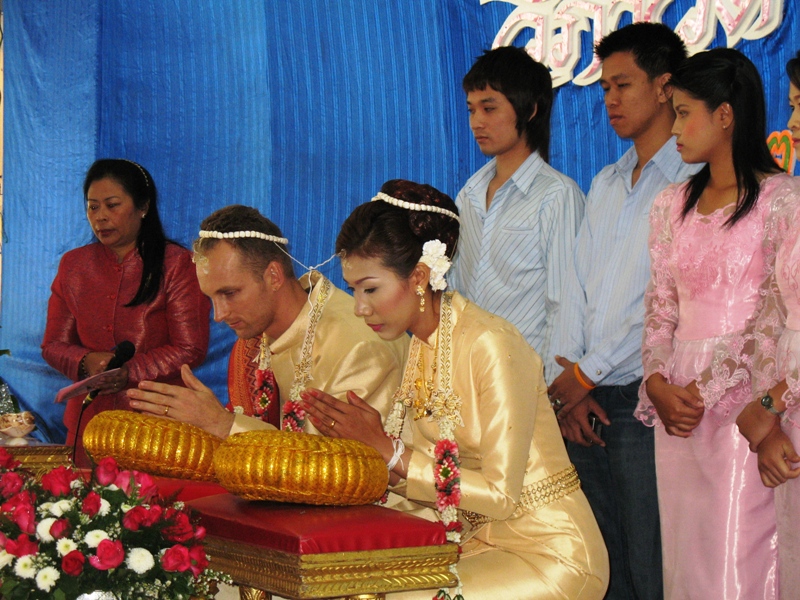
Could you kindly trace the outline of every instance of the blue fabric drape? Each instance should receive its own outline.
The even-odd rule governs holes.
[[[47,366],[39,354],[50,288],[61,254],[92,239],[82,208],[81,182],[86,169],[98,157],[126,157],[149,168],[159,189],[161,214],[169,236],[188,246],[204,216],[231,202],[255,206],[281,226],[296,257],[307,266],[330,257],[338,227],[354,206],[369,199],[384,180],[401,177],[431,184],[454,196],[468,176],[485,162],[470,134],[461,80],[476,56],[488,47],[514,4],[473,0],[378,2],[343,0],[329,2],[242,0],[234,3],[203,0],[71,0],[5,0],[5,159],[3,276],[0,348],[10,348],[13,356],[0,358],[0,373],[26,406],[39,414],[42,438],[62,441],[61,408],[52,404],[56,390],[70,382]],[[558,89],[553,117],[552,164],[575,179],[586,191],[593,175],[627,148],[607,125],[599,85],[580,87],[568,84]],[[761,69],[767,90],[771,131],[786,127],[784,63],[800,45],[800,27],[795,3],[785,0],[785,22],[770,38],[739,44]],[[225,326],[213,324],[210,355],[198,374],[224,399],[227,355],[233,338]],[[675,0],[662,19],[673,27],[695,0]],[[333,260],[322,271],[340,282],[338,263]],[[585,49],[592,43],[588,31],[580,36]],[[579,68],[589,63],[587,51]]]

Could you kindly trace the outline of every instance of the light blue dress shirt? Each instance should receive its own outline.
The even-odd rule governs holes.
[[[467,298],[486,310],[504,318],[516,326],[531,346],[543,357],[548,355],[553,319],[559,308],[563,274],[571,264],[574,241],[583,216],[585,200],[583,193],[574,181],[552,168],[535,151],[496,192],[488,209],[486,205],[487,189],[496,172],[496,158],[490,161],[469,179],[457,198],[461,221],[457,254],[450,283]]]
[[[578,363],[583,372],[598,385],[624,385],[642,377],[641,349],[644,315],[644,293],[650,277],[650,263],[648,246],[650,209],[657,194],[669,184],[684,181],[703,165],[685,165],[677,151],[675,139],[671,137],[645,165],[635,186],[631,186],[633,172],[638,160],[635,148],[631,147],[616,163],[607,166],[594,178],[587,198],[586,213],[575,243],[573,263],[565,274],[561,308],[556,318],[550,355],[544,357],[547,384],[564,370],[553,360],[556,354]]]

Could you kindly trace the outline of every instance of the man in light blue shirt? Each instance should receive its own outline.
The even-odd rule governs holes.
[[[450,283],[473,302],[513,323],[542,357],[548,356],[553,319],[559,307],[562,276],[571,263],[574,238],[583,215],[584,197],[576,183],[547,164],[550,134],[550,120],[553,92],[549,71],[520,48],[502,47],[487,52],[478,59],[463,80],[472,132],[482,152],[494,158],[469,179],[457,198],[461,221],[459,243]]]
[[[608,546],[611,569],[608,599],[647,599],[663,597],[660,533],[655,474],[653,429],[633,418],[643,371],[641,357],[645,289],[650,277],[648,242],[650,209],[657,194],[669,184],[682,181],[697,169],[683,164],[670,131],[675,118],[666,81],[685,55],[685,45],[673,31],[659,23],[636,23],[609,34],[595,48],[603,65],[601,83],[610,124],[621,138],[633,140],[633,146],[615,163],[607,166],[594,178],[587,198],[586,213],[576,241],[573,264],[565,275],[561,309],[555,323],[552,350],[546,370],[552,382],[548,390],[573,462]],[[602,424],[602,432],[593,428],[589,417]]]

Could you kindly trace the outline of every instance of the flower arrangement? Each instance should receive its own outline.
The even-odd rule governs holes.
[[[44,475],[40,482],[4,449],[0,448],[0,596],[9,600],[38,599],[72,600],[87,592],[108,591],[121,600],[151,598],[176,600],[214,597],[211,588],[215,581],[231,582],[229,577],[207,569],[208,559],[203,549],[204,528],[193,523],[185,504],[159,498],[153,477],[140,472],[120,470],[113,457],[101,460],[88,482],[81,474],[61,465]]]

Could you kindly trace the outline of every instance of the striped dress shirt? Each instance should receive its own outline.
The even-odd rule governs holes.
[[[553,333],[552,354],[545,358],[548,385],[563,369],[553,361],[556,354],[578,363],[583,372],[598,385],[625,385],[643,376],[641,353],[644,312],[644,292],[650,277],[650,263],[648,246],[650,209],[657,194],[669,184],[684,181],[702,166],[684,164],[676,148],[675,138],[670,138],[644,167],[635,186],[631,186],[632,174],[639,158],[632,146],[616,163],[606,166],[593,180],[587,199],[586,214],[576,240],[572,266],[565,275],[561,309],[557,317]]]
[[[571,264],[574,241],[583,215],[585,198],[577,184],[571,179],[555,170],[534,151],[496,192],[487,211],[486,204],[487,189],[496,172],[496,158],[490,161],[469,179],[457,198],[461,219],[459,242],[451,282],[454,288],[481,307],[506,319],[517,327],[531,346],[543,357],[548,356],[553,319],[559,308],[562,275]]]

